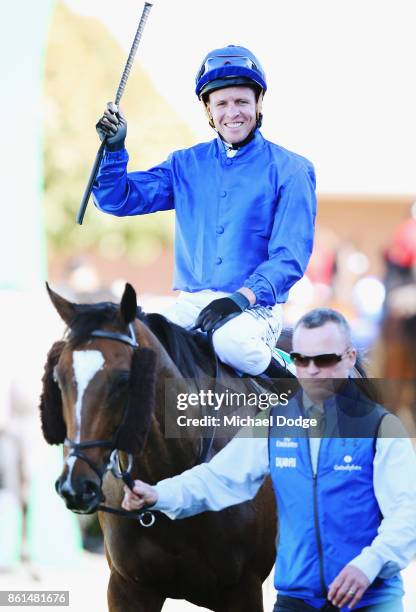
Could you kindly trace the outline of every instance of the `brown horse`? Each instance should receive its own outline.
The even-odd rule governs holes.
[[[64,444],[64,469],[56,484],[57,490],[71,510],[81,513],[99,512],[99,519],[104,535],[106,553],[111,573],[108,588],[108,605],[111,612],[156,612],[161,610],[166,598],[184,599],[217,612],[259,612],[263,610],[262,583],[271,571],[275,556],[276,516],[274,495],[268,478],[254,499],[219,512],[209,512],[182,520],[172,521],[162,514],[140,513],[139,519],[101,511],[104,506],[120,510],[123,483],[109,472],[109,468],[129,484],[131,478],[140,478],[150,483],[178,474],[201,461],[201,438],[185,434],[180,438],[164,437],[166,422],[175,412],[174,406],[165,406],[166,382],[174,392],[190,392],[190,373],[203,378],[202,363],[194,363],[191,357],[181,371],[143,317],[137,318],[136,293],[127,284],[120,305],[109,303],[82,305],[70,303],[47,287],[54,306],[68,327],[67,338],[54,344],[49,353],[44,375],[41,402],[41,417],[44,436],[49,444]],[[217,452],[229,440],[215,437],[211,443],[210,454]],[[232,376],[230,369],[220,365],[218,372],[225,386]],[[239,382],[234,376],[232,383],[234,389],[238,389]]]

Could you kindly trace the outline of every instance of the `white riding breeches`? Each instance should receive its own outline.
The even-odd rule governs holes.
[[[282,329],[282,307],[280,303],[272,307],[266,307],[258,305],[251,307],[225,323],[213,333],[213,345],[218,356],[223,362],[239,371],[253,375],[260,375],[268,366],[272,357],[271,349],[275,347]],[[192,328],[201,310],[212,301],[230,295],[227,293],[209,290],[194,293],[181,292],[175,304],[162,313],[171,321],[185,328]]]

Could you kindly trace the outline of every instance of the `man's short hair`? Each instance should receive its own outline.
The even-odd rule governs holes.
[[[351,335],[351,329],[345,317],[339,312],[329,308],[317,308],[310,311],[301,317],[294,327],[294,331],[302,326],[308,329],[318,328],[329,322],[334,323],[340,327],[344,334],[348,343],[351,344],[352,340]]]

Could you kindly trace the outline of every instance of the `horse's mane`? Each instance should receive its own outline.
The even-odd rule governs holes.
[[[199,332],[191,332],[171,322],[161,315],[155,313],[147,314],[139,313],[138,318],[144,322],[159,340],[181,373],[186,378],[198,378],[201,371],[214,379],[216,375],[216,357],[211,343],[205,335]]]
[[[205,335],[199,332],[191,332],[169,321],[162,315],[155,313],[145,314],[139,306],[135,317],[146,325],[158,339],[185,378],[197,378],[201,371],[214,379],[216,372],[216,360],[213,348]],[[90,337],[93,330],[100,329],[106,324],[116,323],[119,315],[119,306],[111,302],[102,302],[93,304],[78,304],[74,316],[67,333],[68,343],[73,347],[82,343]]]

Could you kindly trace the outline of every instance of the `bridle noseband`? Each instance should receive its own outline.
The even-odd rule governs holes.
[[[123,418],[112,440],[89,440],[78,443],[66,437],[63,445],[70,449],[68,457],[75,457],[85,462],[98,477],[100,481],[100,488],[102,487],[103,477],[107,471],[111,471],[114,477],[121,480],[132,490],[134,485],[134,481],[131,475],[131,471],[133,464],[133,455],[127,453],[128,461],[127,470],[122,470],[120,466],[119,450],[116,447],[119,431],[127,416],[128,404],[125,405]],[[113,508],[100,504],[97,508],[102,511],[130,518],[137,519],[142,527],[150,527],[156,522],[154,511],[144,509],[137,512],[130,512]],[[94,330],[88,334],[92,337],[103,338],[124,343],[135,349],[139,347],[138,343],[135,336],[132,324],[129,324],[129,334],[99,330]],[[102,469],[88,458],[82,451],[90,448],[107,448],[112,450],[109,458]]]

